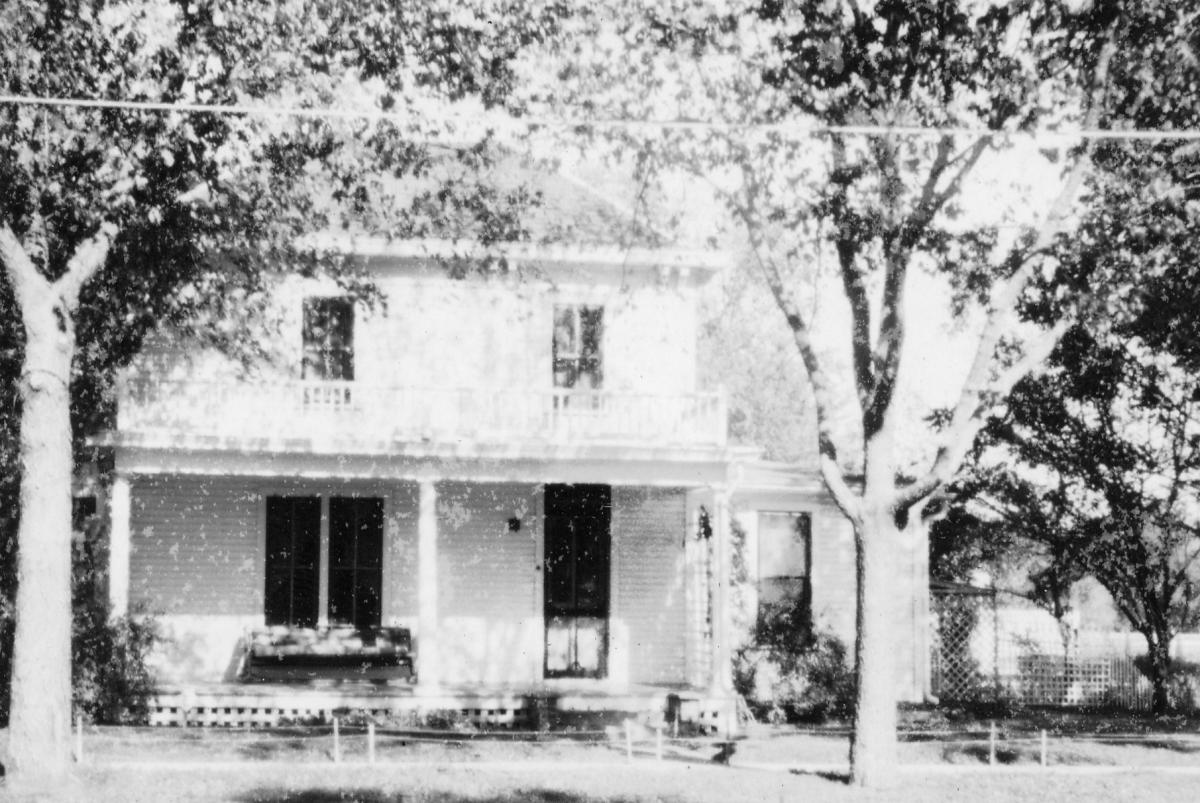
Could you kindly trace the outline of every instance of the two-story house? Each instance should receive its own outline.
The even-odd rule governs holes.
[[[853,542],[849,528],[809,470],[765,466],[726,442],[726,408],[721,393],[697,388],[697,296],[724,260],[719,254],[672,249],[513,244],[487,250],[495,269],[450,279],[437,257],[478,255],[466,244],[361,240],[327,243],[358,255],[382,295],[374,304],[348,297],[333,281],[280,275],[274,302],[279,317],[263,324],[264,361],[251,368],[164,337],[149,346],[122,382],[117,428],[106,437],[115,458],[110,494],[109,590],[114,609],[156,612],[166,639],[155,661],[161,688],[154,721],[230,723],[266,722],[343,707],[453,709],[481,722],[526,722],[534,705],[661,709],[668,693],[692,700],[691,714],[719,718],[731,709],[730,520],[736,509],[759,552],[788,555],[777,586],[803,586],[819,622],[852,641],[854,613]],[[302,685],[248,682],[247,657],[265,638],[276,654],[305,649],[287,635],[340,629],[350,635],[327,649],[354,657],[326,663],[353,679],[380,662],[374,638],[404,628],[413,669],[387,684]],[[921,694],[922,613],[908,603],[898,606],[898,631],[914,635],[897,667],[909,699]],[[919,559],[902,568],[923,589]]]

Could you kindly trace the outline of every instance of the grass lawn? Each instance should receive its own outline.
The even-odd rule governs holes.
[[[904,766],[890,789],[866,792],[847,787],[836,774],[845,767],[847,741],[838,732],[802,732],[786,727],[757,727],[738,745],[730,767],[711,762],[715,746],[701,742],[667,743],[664,762],[652,759],[653,743],[639,744],[639,756],[627,761],[623,742],[584,742],[554,739],[538,742],[460,737],[449,743],[425,741],[403,734],[380,734],[374,764],[367,764],[366,738],[360,733],[344,733],[340,741],[341,763],[333,763],[333,739],[327,730],[251,730],[102,728],[86,732],[84,761],[70,786],[53,794],[16,794],[0,785],[0,798],[29,803],[36,801],[230,801],[250,803],[360,801],[367,803],[448,803],[452,801],[562,803],[631,803],[635,801],[928,801],[1015,801],[1043,803],[1074,800],[1200,800],[1200,739],[1193,723],[1163,723],[1134,742],[1114,734],[1107,718],[1104,726],[1027,721],[1002,723],[1001,734],[1031,739],[998,742],[996,766],[988,766],[987,722],[946,722],[925,722],[900,745]],[[1056,726],[1048,748],[1049,770],[1040,768],[1039,724]],[[1121,733],[1150,731],[1127,722]]]
[[[1008,769],[938,772],[905,770],[890,789],[865,792],[847,787],[838,780],[820,776],[668,762],[661,766],[645,761],[626,766],[595,764],[532,765],[503,769],[487,766],[406,765],[340,766],[250,764],[234,768],[222,765],[190,770],[145,768],[84,768],[70,788],[56,795],[11,796],[14,803],[41,801],[147,802],[152,801],[235,801],[247,803],[331,803],[345,800],[366,803],[449,803],[453,801],[563,803],[627,803],[649,801],[754,801],[761,803],[780,801],[987,801],[1151,801],[1200,799],[1200,775],[1166,775],[1149,771],[1088,776],[1052,770],[1034,773]]]

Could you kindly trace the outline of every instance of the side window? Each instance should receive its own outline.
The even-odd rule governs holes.
[[[302,378],[310,380],[337,381],[350,381],[354,379],[354,305],[352,299],[341,297],[314,297],[305,300],[303,310],[303,336]]]
[[[555,387],[585,390],[597,390],[602,387],[603,377],[602,343],[603,339],[603,308],[574,305],[556,305],[554,311],[553,354],[553,379]]]
[[[761,629],[765,618],[784,610],[795,611],[798,607],[805,618],[810,616],[811,515],[801,512],[759,512],[758,517],[758,617]]]

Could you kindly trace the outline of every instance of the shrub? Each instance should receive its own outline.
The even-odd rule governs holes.
[[[155,684],[146,660],[159,638],[156,622],[150,616],[128,615],[113,619],[111,609],[104,592],[104,575],[89,551],[75,554],[73,579],[72,667],[73,709],[91,722],[102,724],[140,724],[147,721]]]
[[[73,659],[73,702],[75,711],[91,722],[105,724],[141,724],[147,721],[154,685],[146,658],[159,637],[153,619],[136,616],[125,616],[110,620],[108,604],[92,604],[75,610],[72,645]]]
[[[760,618],[757,642],[739,650],[735,658],[735,686],[757,718],[775,722],[822,721],[847,717],[852,711],[855,687],[853,672],[847,661],[847,649],[841,640],[831,634],[813,631],[806,601],[797,600],[766,608]]]

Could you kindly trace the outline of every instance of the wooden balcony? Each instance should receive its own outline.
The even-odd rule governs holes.
[[[348,449],[362,443],[427,443],[540,444],[560,446],[619,445],[646,447],[720,447],[726,444],[726,404],[722,393],[658,395],[600,391],[384,387],[355,382],[295,381],[269,383],[189,381],[166,381],[141,377],[124,382],[119,397],[118,431],[123,435],[203,437],[252,441],[305,439]]]

